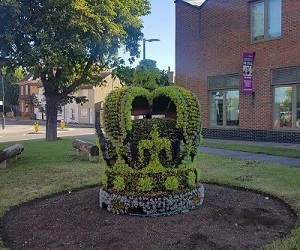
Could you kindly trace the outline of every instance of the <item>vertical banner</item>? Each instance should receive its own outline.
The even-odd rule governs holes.
[[[243,53],[243,92],[248,93],[252,93],[253,91],[253,87],[252,72],[254,57],[254,53]]]

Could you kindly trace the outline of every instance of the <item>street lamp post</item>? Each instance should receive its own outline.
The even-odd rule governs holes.
[[[4,89],[4,85],[3,74],[1,74],[2,86],[2,97],[3,95],[2,100],[2,108],[3,106],[2,113],[2,129],[5,129],[5,113],[4,115],[5,111],[5,102],[4,98],[5,96]]]
[[[160,41],[160,39],[147,39],[143,38],[143,60],[147,59],[146,58],[146,49],[145,48],[146,42],[149,42]]]

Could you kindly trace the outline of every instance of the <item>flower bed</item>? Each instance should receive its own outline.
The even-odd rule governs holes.
[[[172,215],[187,212],[198,208],[202,205],[204,197],[204,188],[202,184],[198,187],[183,193],[169,194],[159,195],[155,196],[137,195],[128,195],[120,193],[111,192],[102,187],[99,194],[99,202],[101,208],[105,208],[109,211],[113,213],[120,214],[124,214],[150,216],[159,216]]]
[[[174,211],[184,211],[196,208],[203,203],[204,192],[200,180],[200,170],[192,164],[199,145],[201,129],[201,117],[199,104],[195,96],[189,91],[183,88],[175,86],[159,87],[151,91],[141,87],[126,87],[115,90],[108,95],[104,105],[104,133],[99,133],[99,139],[104,158],[108,166],[102,177],[102,185],[100,193],[100,206],[112,212],[117,213],[133,214],[137,213],[151,215],[151,214],[170,213]]]

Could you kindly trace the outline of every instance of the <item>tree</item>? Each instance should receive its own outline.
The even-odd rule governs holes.
[[[124,65],[119,66],[114,69],[113,74],[119,78],[121,82],[129,86],[142,86],[147,88],[152,89],[159,86],[167,86],[171,84],[171,83],[165,70],[159,70],[156,66],[156,61],[147,59],[139,61],[141,62],[135,67],[137,68],[132,68],[128,66],[122,66]]]
[[[166,70],[161,70],[160,73],[160,78],[158,84],[160,86],[166,86],[173,85],[174,83],[170,81],[169,77]]]
[[[139,53],[139,40],[143,39],[141,16],[149,14],[150,10],[150,0],[109,0],[105,1],[93,0],[0,0],[1,5],[0,24],[0,63],[11,67],[22,66],[29,70],[33,70],[36,77],[41,79],[45,91],[46,103],[46,141],[53,141],[57,139],[57,110],[61,102],[65,102],[69,95],[74,92],[82,85],[98,85],[101,81],[100,71],[118,62],[117,54],[120,47],[124,47],[130,53],[132,61]]]
[[[19,87],[16,83],[24,77],[24,73],[22,69],[18,68],[14,70],[10,70],[5,67],[4,66],[1,70],[1,76],[3,76],[4,89],[5,93],[5,108],[7,112],[8,109],[13,110],[19,103]],[[3,92],[2,94],[3,89],[1,84],[0,93],[1,98],[3,94]]]
[[[149,89],[153,89],[157,87],[158,87],[158,83],[161,75],[160,76],[160,71],[156,66],[156,61],[147,59],[140,61],[139,65],[135,68],[134,77],[136,87],[137,86],[142,86]]]
[[[122,84],[124,84],[128,86],[130,86],[134,84],[134,76],[135,68],[131,68],[130,66],[125,66],[121,65],[119,66],[113,70],[112,74],[115,76],[117,76]]]

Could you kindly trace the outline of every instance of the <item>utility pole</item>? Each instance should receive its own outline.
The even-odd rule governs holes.
[[[160,39],[147,39],[143,38],[143,60],[147,59],[146,58],[146,42],[149,42],[160,41]]]
[[[2,129],[5,129],[5,99],[4,84],[3,73],[1,73],[2,85],[2,108],[3,106],[2,111]]]

